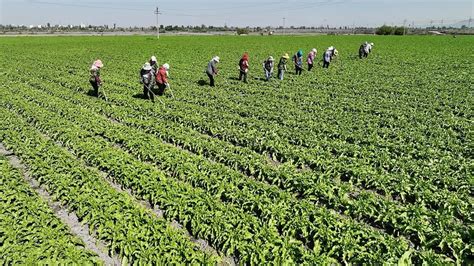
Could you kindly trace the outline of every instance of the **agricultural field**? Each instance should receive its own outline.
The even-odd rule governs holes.
[[[474,218],[473,71],[474,38],[469,36],[454,38],[446,36],[292,36],[252,36],[161,37],[130,36],[126,37],[28,37],[0,38],[0,142],[5,151],[0,160],[0,264],[35,263],[108,263],[68,227],[25,179],[27,175],[38,182],[56,203],[77,216],[79,222],[110,259],[123,264],[211,264],[227,265],[302,264],[306,265],[349,264],[451,264],[466,265],[474,263]],[[311,71],[296,77],[291,64],[284,80],[263,81],[262,61],[270,55],[278,60],[281,54],[317,48],[319,62],[325,49],[333,44],[340,54],[327,70],[318,65]],[[142,86],[139,82],[139,69],[152,55],[156,55],[160,64],[170,63],[171,90],[154,103],[141,98]],[[90,96],[89,67],[97,57],[105,63],[101,72],[107,99]],[[209,87],[204,68],[214,55],[221,57],[215,88]],[[237,64],[244,51],[250,54],[249,84],[238,81]],[[368,59],[358,60],[358,46],[366,39],[376,44]],[[17,158],[24,167],[18,170],[11,158]]]

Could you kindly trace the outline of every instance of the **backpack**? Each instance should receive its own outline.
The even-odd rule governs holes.
[[[151,70],[150,71],[146,71],[142,70],[141,73],[141,82],[146,85],[149,85],[150,84],[152,79]]]

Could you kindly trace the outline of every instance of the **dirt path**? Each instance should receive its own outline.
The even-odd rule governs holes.
[[[71,232],[82,240],[85,244],[86,249],[96,253],[105,265],[121,265],[120,259],[116,256],[109,256],[106,247],[102,242],[97,240],[94,236],[89,235],[89,229],[87,224],[82,225],[74,212],[70,212],[63,206],[59,203],[53,200],[52,196],[48,193],[44,187],[43,187],[32,177],[27,168],[15,154],[7,150],[4,145],[0,142],[0,155],[3,155],[7,157],[10,164],[21,172],[25,180],[31,187],[48,205],[59,219],[70,228]]]

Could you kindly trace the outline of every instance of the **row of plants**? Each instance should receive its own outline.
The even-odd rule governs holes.
[[[374,170],[366,160],[374,156],[374,152],[361,150],[344,151],[336,160],[333,155],[333,150],[345,150],[355,146],[342,141],[333,140],[329,138],[320,138],[318,147],[301,150],[295,149],[280,141],[270,139],[270,137],[280,135],[274,132],[262,136],[256,128],[263,127],[262,124],[255,126],[251,130],[241,131],[241,125],[232,123],[222,123],[216,121],[233,121],[228,119],[220,120],[215,113],[207,117],[200,117],[195,115],[196,108],[191,109],[185,107],[177,109],[161,108],[154,110],[148,106],[134,104],[120,90],[108,92],[111,96],[115,96],[112,100],[115,104],[132,108],[141,113],[149,115],[153,119],[168,122],[172,121],[179,125],[195,129],[199,132],[232,144],[238,147],[246,147],[260,154],[267,154],[275,161],[286,162],[290,165],[299,166],[294,160],[285,160],[274,154],[275,150],[283,150],[287,153],[297,154],[292,157],[308,158],[303,164],[309,166],[315,173],[324,174],[335,171],[342,181],[352,183],[359,187],[365,188],[390,197],[403,203],[424,202],[429,209],[442,209],[446,207],[440,197],[451,203],[446,212],[451,212],[462,219],[469,219],[467,208],[473,205],[473,199],[470,195],[469,180],[465,178],[456,184],[457,191],[453,200],[451,189],[447,188],[442,189],[435,185],[431,179],[417,174],[410,175],[408,171],[403,174],[388,174]],[[78,88],[79,80],[74,83],[70,81],[56,80],[65,86],[72,88]],[[378,153],[388,161],[393,160],[386,156],[391,151],[382,149]],[[468,170],[464,164],[459,169],[462,174]],[[261,143],[271,143],[272,148],[266,149],[259,145],[269,146]],[[253,134],[261,135],[254,138],[248,137]],[[201,124],[208,124],[214,128],[209,128]],[[241,134],[241,138],[235,138],[235,134]],[[234,137],[224,137],[229,134],[234,134]],[[329,147],[328,150],[322,150],[322,147]],[[350,154],[358,156],[355,160]],[[457,204],[453,205],[454,200]]]
[[[450,246],[456,246],[456,253],[465,249],[464,243],[458,239],[468,239],[469,235],[469,229],[460,225],[459,222],[453,221],[451,215],[431,211],[416,205],[407,207],[401,206],[391,201],[375,195],[369,192],[359,192],[355,195],[351,196],[349,188],[342,186],[338,183],[334,183],[329,188],[327,184],[321,184],[314,181],[317,179],[302,179],[301,174],[289,172],[285,177],[281,172],[284,168],[280,168],[278,175],[279,178],[285,178],[290,180],[286,186],[290,185],[294,187],[292,190],[313,201],[328,201],[330,207],[345,211],[351,216],[373,224],[380,225],[386,229],[395,228],[394,234],[401,234],[407,236],[423,247],[435,247],[440,244],[447,253],[451,253]],[[84,101],[75,101],[75,104],[79,104],[98,111],[99,113],[103,107],[118,113],[117,107],[108,107],[107,103],[96,102],[91,99],[89,104]],[[158,123],[146,123],[150,127],[153,125],[155,135],[158,132],[163,135],[170,134],[176,135],[176,129],[166,129],[166,126],[158,127]],[[131,120],[130,115],[134,116],[139,114],[130,113],[130,111],[123,111],[121,119]],[[441,223],[443,235],[438,234],[438,229],[431,229],[435,226],[439,226],[438,223]],[[65,99],[70,99],[72,95],[70,93],[64,92]],[[53,85],[49,88],[42,88],[46,91],[55,90]],[[236,156],[226,156],[235,162]],[[243,161],[247,160],[246,155],[239,159]],[[79,95],[73,99],[80,99],[85,97]],[[98,110],[95,105],[103,105]],[[62,89],[57,89],[56,94]],[[114,119],[120,120],[120,118],[114,117]],[[141,128],[145,124],[141,123]]]
[[[53,112],[59,117],[63,117],[79,127],[86,132],[91,132],[117,144],[143,161],[149,161],[166,171],[172,176],[190,183],[194,186],[205,189],[207,193],[214,196],[224,202],[229,202],[254,215],[266,223],[275,225],[282,234],[301,239],[308,246],[314,249],[315,246],[323,252],[328,252],[343,260],[352,261],[362,261],[368,256],[365,252],[373,241],[383,239],[384,244],[378,243],[382,249],[370,247],[370,258],[365,261],[386,261],[391,254],[397,254],[396,258],[407,248],[406,241],[381,234],[376,230],[370,229],[333,213],[324,208],[319,207],[306,200],[299,200],[287,192],[281,191],[277,187],[257,182],[223,166],[187,152],[165,143],[153,136],[136,129],[114,123],[90,110],[77,107],[78,105],[48,95],[40,91],[24,93],[27,100]],[[349,239],[352,234],[358,234],[358,241],[352,240],[348,243],[340,242],[340,238]],[[359,207],[366,207],[367,203],[361,203]],[[329,233],[329,226],[334,233]],[[339,238],[330,237],[338,234]],[[68,124],[64,127],[73,126]]]
[[[90,132],[82,130],[78,126],[66,121],[52,112],[33,106],[26,101],[17,101],[11,94],[8,102],[1,101],[2,105],[19,113],[33,126],[73,151],[75,155],[82,159],[87,163],[106,172],[118,183],[123,187],[132,190],[137,196],[150,202],[152,206],[159,206],[168,220],[176,220],[181,224],[194,236],[205,240],[216,249],[227,255],[233,255],[239,263],[256,263],[264,261],[273,261],[277,263],[291,262],[298,263],[326,263],[335,261],[323,253],[319,254],[307,249],[300,241],[292,237],[280,236],[276,228],[261,222],[254,217],[245,213],[233,204],[223,204],[218,200],[201,189],[195,188],[183,182],[167,177],[165,173],[148,164],[135,159],[127,153]]]
[[[465,127],[466,121],[451,118],[446,126],[454,130],[449,131],[444,127],[433,127],[425,129],[419,125],[428,124],[439,125],[442,119],[448,118],[449,112],[439,108],[441,117],[429,115],[415,110],[420,108],[421,103],[412,100],[415,96],[408,93],[409,84],[403,84],[394,98],[394,92],[374,94],[372,89],[364,93],[364,106],[380,98],[382,105],[369,108],[349,102],[352,91],[343,87],[347,80],[337,80],[329,84],[330,89],[337,91],[335,100],[316,102],[313,89],[298,88],[297,92],[290,90],[281,98],[278,94],[285,94],[285,90],[279,90],[273,94],[253,86],[247,86],[245,93],[255,97],[242,97],[242,90],[223,90],[216,92],[211,92],[190,86],[181,92],[178,103],[193,102],[183,106],[180,110],[203,113],[196,105],[204,106],[204,111],[212,111],[211,115],[204,114],[203,122],[208,117],[216,118],[222,115],[243,129],[259,128],[256,134],[264,135],[268,138],[272,138],[274,134],[283,139],[289,137],[288,141],[293,144],[322,149],[318,138],[342,139],[341,145],[326,148],[337,156],[341,155],[368,158],[364,163],[372,166],[377,165],[378,171],[389,171],[424,179],[433,182],[434,187],[446,188],[461,193],[469,193],[467,184],[464,178],[466,171],[462,158],[449,158],[463,146],[454,132],[458,126]],[[128,80],[123,78],[123,73],[118,71],[111,74],[111,84],[125,87],[124,92],[128,94],[133,86]],[[290,100],[306,101],[302,94],[310,94],[315,110],[298,110],[294,104],[284,104]],[[429,130],[429,138],[413,138],[413,132],[398,130],[398,127],[416,130],[418,134],[426,134],[422,131]],[[321,123],[322,120],[336,116],[337,127],[328,127],[328,123]],[[397,103],[404,104],[397,98],[402,97],[408,102],[402,112],[392,106]],[[439,164],[429,164],[431,158],[444,158]],[[284,160],[300,161],[297,157],[277,156]],[[267,104],[266,99],[270,96],[279,108]],[[330,105],[334,106],[333,101],[341,101],[341,105],[330,109]],[[379,127],[383,129],[367,135],[367,130],[373,131]],[[276,123],[269,123],[268,114],[274,119]],[[281,119],[292,115],[299,119]],[[361,120],[366,124],[351,126]],[[438,149],[426,149],[426,144]],[[256,119],[247,122],[250,116]],[[284,121],[291,123],[286,128]],[[453,141],[446,145],[447,139]],[[174,101],[166,104],[175,105]],[[373,139],[366,139],[374,134]],[[362,151],[358,146],[363,146]]]
[[[97,255],[86,249],[83,241],[76,236],[72,235],[67,225],[57,218],[49,206],[29,185],[24,179],[21,172],[12,166],[6,157],[0,155],[0,263],[4,265],[27,264],[68,264],[75,263],[102,264]]]
[[[21,117],[4,108],[6,99],[2,97],[2,108],[0,108],[0,118],[4,122],[0,130],[0,141],[10,150],[16,153],[27,166],[33,177],[46,187],[51,195],[79,217],[80,221],[89,225],[90,233],[106,243],[109,254],[118,254],[124,264],[132,263],[185,263],[212,264],[217,262],[219,258],[201,251],[184,233],[171,227],[168,221],[156,217],[149,211],[140,206],[126,194],[117,192],[102,178],[97,170],[92,170],[79,162],[76,158],[53,142],[47,139]],[[50,254],[54,258],[53,252],[47,254],[47,250],[54,248],[52,241],[58,241],[53,238],[44,243],[44,255]],[[5,257],[13,257],[24,256],[12,250],[5,250]],[[34,228],[34,224],[23,224],[21,231],[31,232]]]

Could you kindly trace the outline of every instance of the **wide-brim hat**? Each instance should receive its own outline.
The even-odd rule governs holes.
[[[143,66],[143,69],[148,71],[149,70],[153,69],[152,68],[150,64],[151,63],[146,62]]]
[[[271,56],[269,56],[268,60],[270,61],[274,61],[274,58]]]
[[[282,57],[286,59],[289,59],[289,57],[288,53],[287,53],[282,56]]]
[[[94,60],[93,66],[100,68],[104,67],[103,66],[103,64],[101,60],[96,60],[95,62]]]

